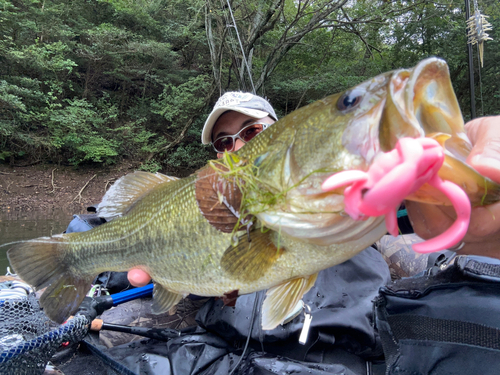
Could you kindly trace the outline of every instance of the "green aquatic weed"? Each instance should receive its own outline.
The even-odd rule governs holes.
[[[322,169],[313,170],[300,179],[297,183],[291,185],[280,190],[263,180],[260,176],[261,168],[263,160],[263,154],[252,161],[247,160],[234,153],[230,153],[226,151],[221,159],[209,161],[210,167],[221,177],[225,179],[229,184],[234,184],[238,188],[242,195],[238,215],[240,220],[235,226],[232,232],[232,238],[238,239],[235,233],[244,229],[249,222],[265,231],[267,229],[261,223],[257,221],[257,215],[263,212],[285,208],[287,195],[291,190],[301,185],[306,179],[315,174],[322,173],[334,173],[334,171]],[[217,191],[219,203],[223,202],[225,191]],[[312,214],[315,212],[300,212],[303,214]],[[280,231],[278,233],[278,242],[281,236]],[[223,189],[227,188],[226,184]],[[250,219],[246,218],[250,215]]]

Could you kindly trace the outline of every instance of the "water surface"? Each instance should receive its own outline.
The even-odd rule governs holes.
[[[65,230],[72,218],[73,213],[64,210],[44,211],[6,211],[0,212],[0,245],[15,241],[32,239],[38,237],[51,235],[61,233]],[[6,252],[9,246],[0,247],[0,275],[5,275],[7,268],[9,264],[6,256]]]

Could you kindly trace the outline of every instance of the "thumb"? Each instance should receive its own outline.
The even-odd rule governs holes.
[[[466,124],[466,128],[467,134],[473,145],[473,148],[467,159],[467,163],[477,170],[482,175],[500,183],[500,116],[492,116],[475,119]]]
[[[127,276],[130,283],[130,284],[136,287],[142,287],[146,285],[151,281],[151,277],[144,271],[140,269],[136,268],[129,270]]]

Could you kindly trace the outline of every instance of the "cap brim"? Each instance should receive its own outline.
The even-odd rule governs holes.
[[[210,114],[205,123],[202,133],[202,144],[208,144],[212,141],[211,137],[213,128],[216,122],[222,114],[228,111],[233,111],[241,113],[247,115],[256,119],[260,119],[270,115],[268,112],[252,109],[240,107],[229,106],[227,107],[220,107],[216,109]]]

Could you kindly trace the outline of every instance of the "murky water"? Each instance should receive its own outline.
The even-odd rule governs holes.
[[[61,210],[53,211],[6,211],[0,212],[0,245],[15,241],[31,239],[42,236],[49,236],[53,234],[62,233],[66,228],[72,218],[73,213]],[[0,275],[5,275],[6,269],[9,264],[6,256],[6,252],[9,246],[0,247]]]

